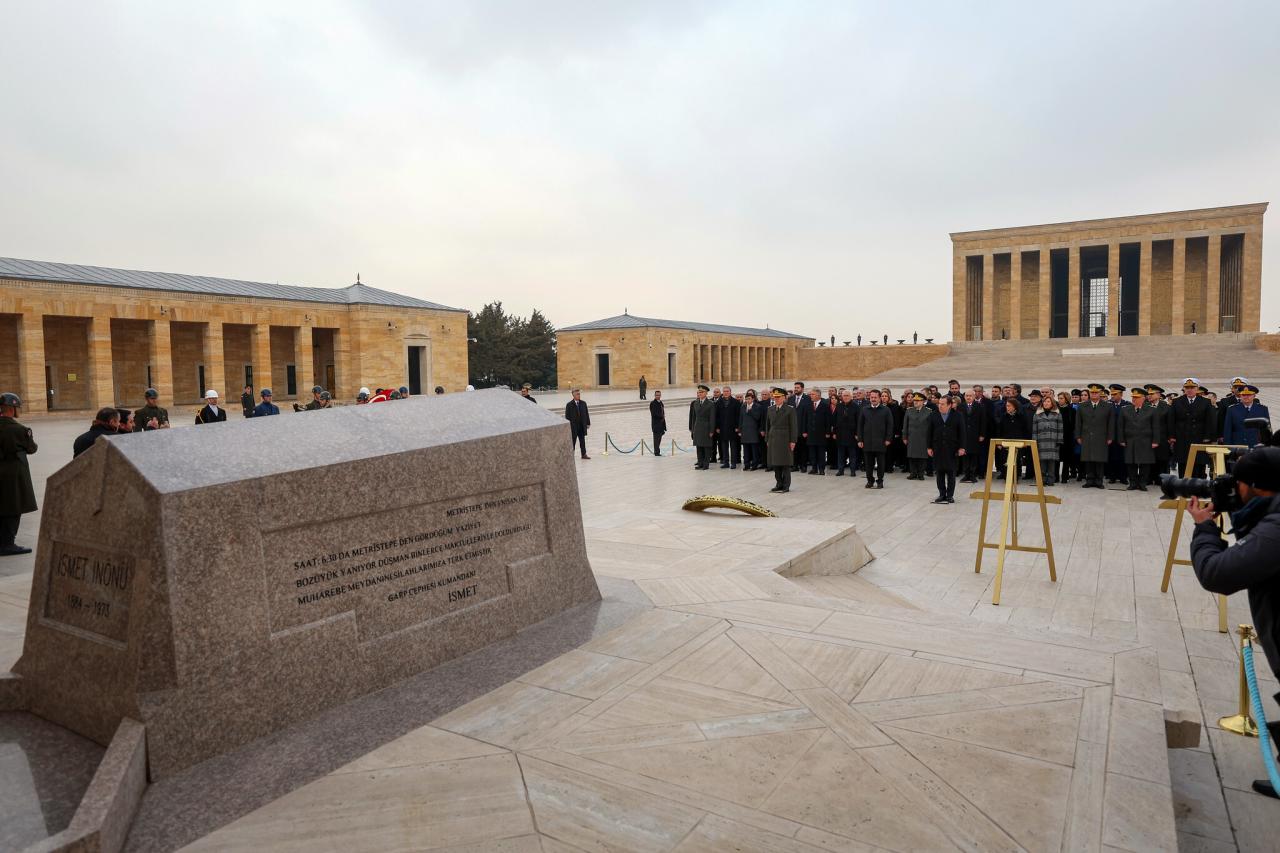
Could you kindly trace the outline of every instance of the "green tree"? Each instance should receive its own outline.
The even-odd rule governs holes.
[[[469,314],[468,323],[470,384],[478,388],[504,385],[516,389],[526,381],[537,387],[554,386],[556,380],[555,357],[555,329],[536,308],[527,320],[506,314],[500,302],[493,302],[484,306],[478,314]]]

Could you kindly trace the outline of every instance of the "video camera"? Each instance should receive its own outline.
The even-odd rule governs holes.
[[[1166,499],[1199,497],[1212,503],[1216,512],[1228,514],[1240,509],[1242,505],[1236,486],[1237,482],[1231,471],[1235,461],[1251,450],[1237,447],[1227,455],[1227,472],[1212,478],[1179,477],[1174,474],[1165,474],[1160,477],[1161,492]],[[1258,431],[1260,439],[1257,446],[1280,446],[1280,437],[1274,434],[1267,418],[1251,418],[1244,421],[1245,428]]]

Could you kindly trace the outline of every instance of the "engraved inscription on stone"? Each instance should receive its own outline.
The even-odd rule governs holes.
[[[52,565],[49,572],[44,618],[118,642],[125,642],[128,634],[130,596],[136,572],[136,560],[131,556],[103,551],[96,547],[54,540],[52,544]]]
[[[262,533],[267,552],[272,632],[286,631],[353,610],[360,640],[367,640],[462,610],[510,593],[506,564],[549,551],[542,484],[521,487]]]

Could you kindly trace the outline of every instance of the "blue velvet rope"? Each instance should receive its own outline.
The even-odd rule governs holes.
[[[1245,643],[1242,650],[1246,679],[1250,695],[1251,705],[1258,731],[1260,749],[1270,782],[1276,792],[1280,792],[1280,772],[1277,768],[1257,682],[1254,666],[1252,643]]]

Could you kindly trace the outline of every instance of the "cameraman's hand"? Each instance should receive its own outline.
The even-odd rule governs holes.
[[[1200,498],[1196,497],[1192,497],[1188,505],[1187,511],[1197,525],[1198,524],[1214,517],[1215,513],[1212,503],[1202,504]]]

